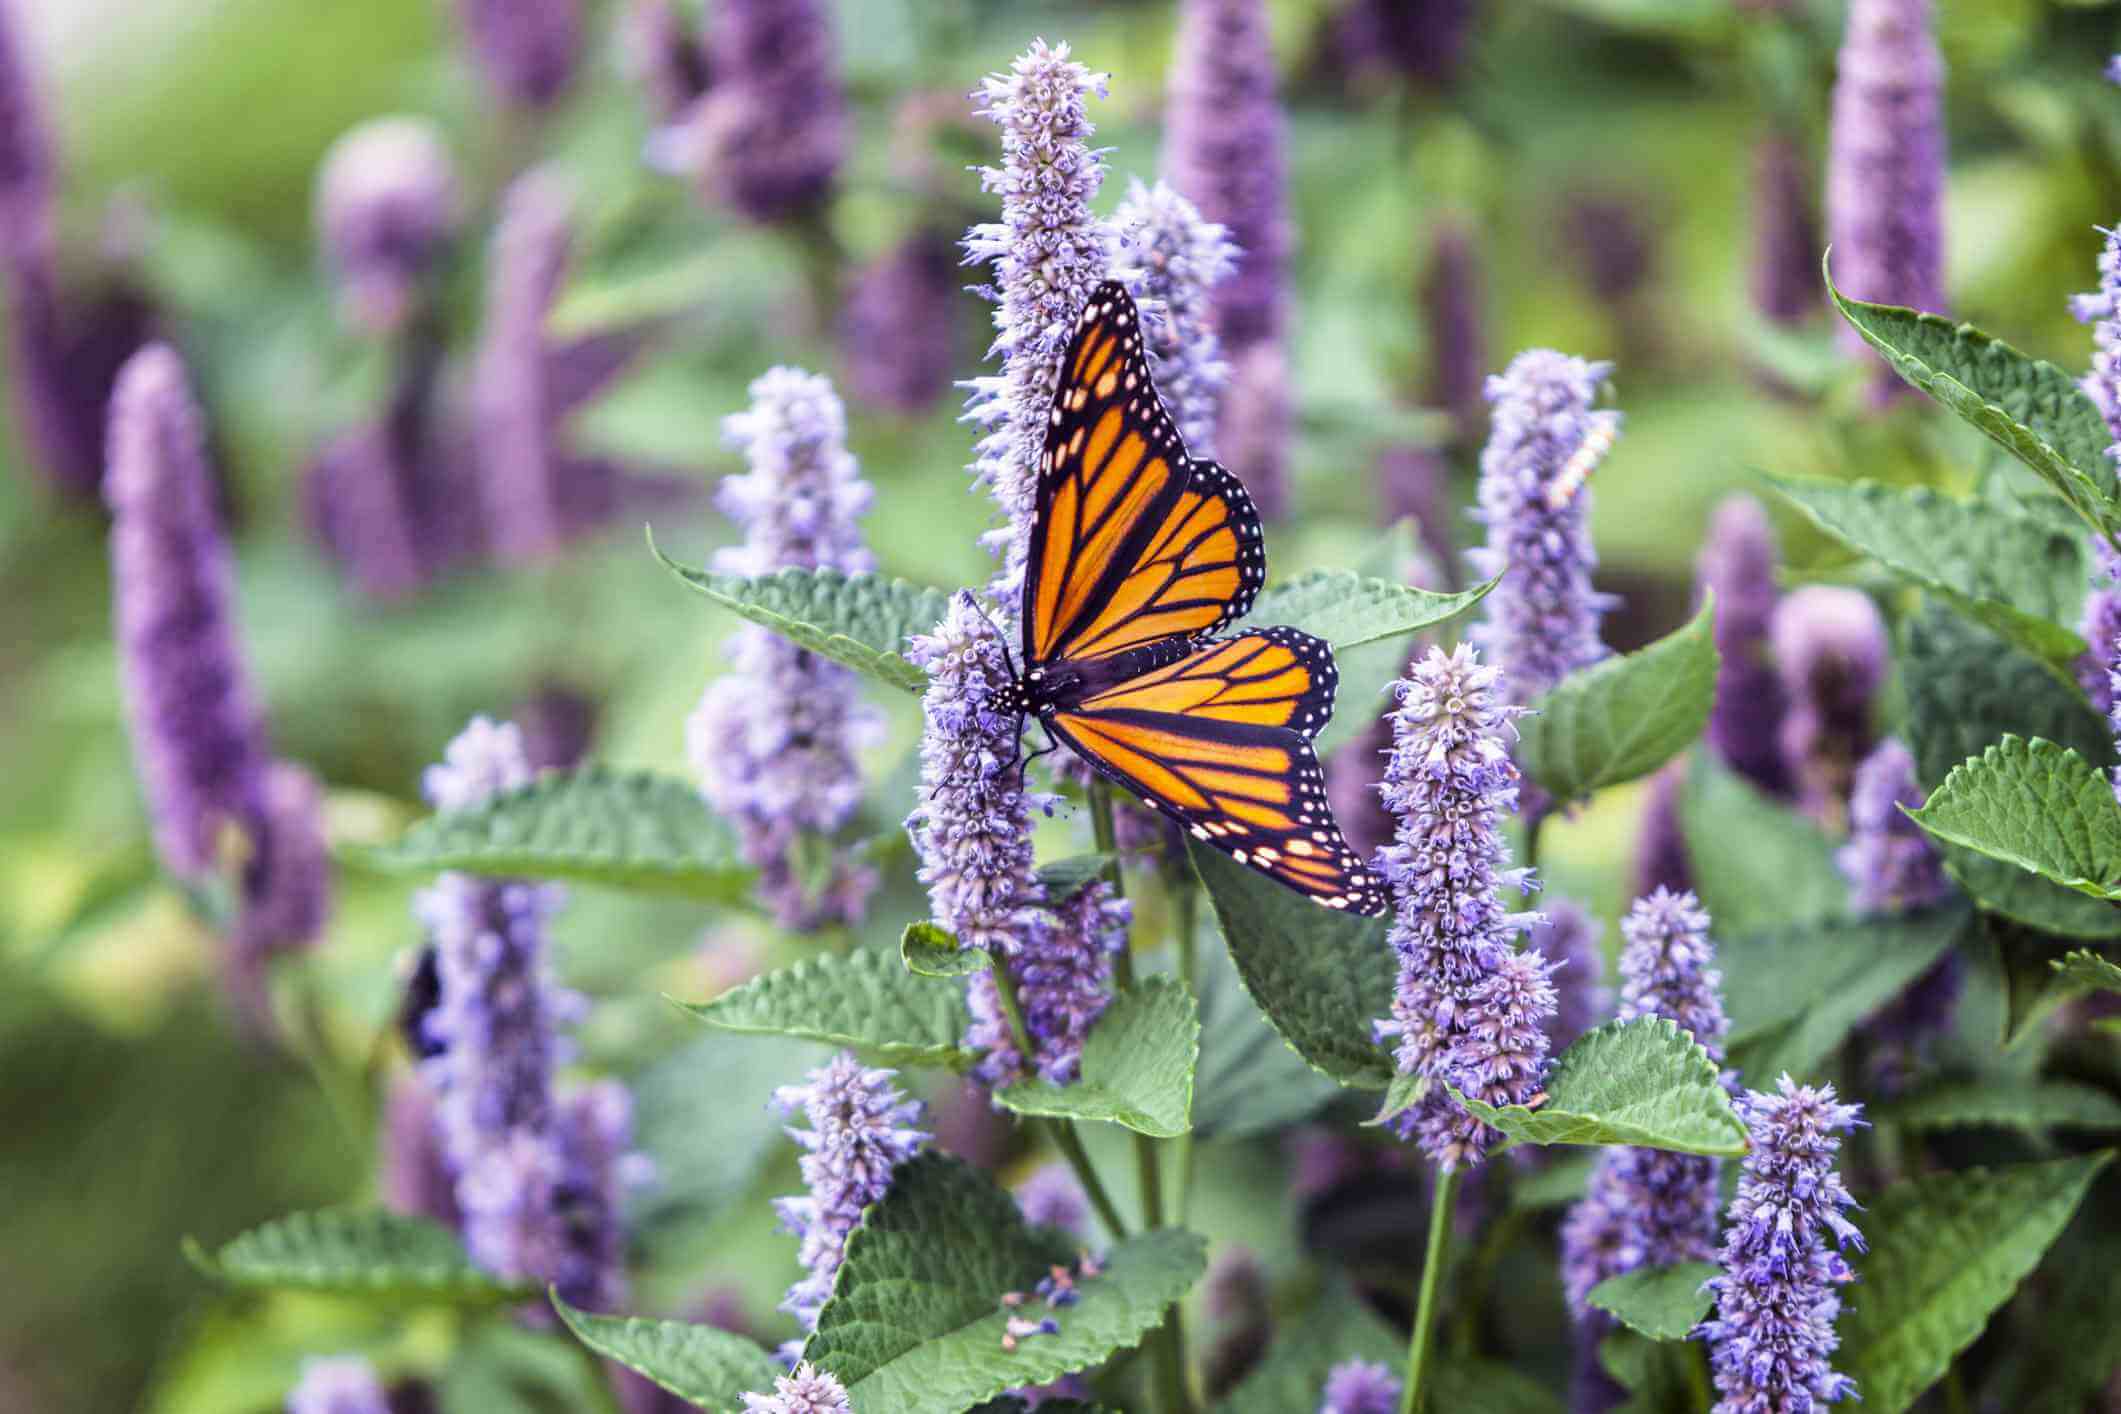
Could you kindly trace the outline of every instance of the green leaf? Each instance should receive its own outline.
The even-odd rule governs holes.
[[[1370,1039],[1372,1022],[1389,1015],[1396,967],[1383,918],[1364,918],[1329,910],[1235,862],[1212,848],[1188,841],[1193,866],[1207,890],[1237,972],[1252,1000],[1293,1050],[1321,1073],[1353,1089],[1384,1090],[1396,1074],[1391,1054]]]
[[[346,851],[353,861],[390,872],[425,873],[454,870],[488,876],[551,879],[723,902],[747,898],[754,871],[740,857],[734,835],[690,783],[674,777],[591,765],[571,773],[553,773],[471,809],[439,813],[415,824],[394,844]]]
[[[745,1393],[769,1392],[782,1369],[772,1355],[750,1339],[710,1326],[663,1320],[597,1315],[574,1308],[553,1293],[550,1302],[570,1330],[591,1350],[631,1369],[673,1394],[709,1410],[734,1409]]]
[[[1621,1323],[1657,1341],[1682,1340],[1707,1316],[1713,1297],[1702,1285],[1720,1270],[1711,1262],[1687,1262],[1669,1266],[1643,1267],[1602,1281],[1588,1292],[1588,1303],[1615,1316]]]
[[[1547,1098],[1535,1108],[1516,1106],[1495,1107],[1451,1091],[1470,1112],[1518,1142],[1538,1144],[1625,1145],[1721,1156],[1741,1156],[1746,1150],[1746,1131],[1720,1081],[1716,1064],[1690,1035],[1665,1018],[1645,1018],[1637,1021],[1608,1023],[1582,1036],[1558,1058],[1546,1084]]]
[[[1840,1318],[1841,1368],[1853,1377],[1866,1409],[1876,1414],[1899,1414],[1945,1373],[1953,1358],[1973,1342],[2066,1225],[2094,1176],[2113,1156],[2110,1152],[2045,1163],[1927,1175],[1889,1187],[1859,1218],[1870,1250],[1856,1261],[1863,1300],[1850,1302]]]
[[[785,1035],[854,1049],[886,1065],[929,1066],[965,1070],[974,1058],[960,1044],[970,1020],[959,988],[941,980],[915,975],[886,949],[870,947],[843,953],[822,953],[732,989],[704,1004],[680,1006],[707,1023],[733,1031]]]
[[[1612,1414],[1696,1414],[1702,1406],[1695,1391],[1706,1386],[1703,1348],[1694,1342],[1656,1342],[1628,1329],[1615,1329],[1600,1344],[1598,1354],[1601,1366],[1631,1397]]]
[[[2000,743],[1953,769],[1923,807],[1908,814],[1932,836],[2039,875],[2071,889],[2107,901],[2121,900],[2121,809],[2108,779],[2074,752],[2047,740],[2006,735]]]
[[[1581,1198],[1598,1159],[1595,1153],[1552,1155],[1534,1171],[1517,1175],[1511,1186],[1509,1197],[1513,1208],[1524,1211],[1537,1211],[1569,1205]]]
[[[2096,406],[2080,391],[2073,375],[2025,354],[1971,326],[1906,309],[1848,299],[1834,287],[1829,273],[1826,286],[1839,311],[1905,380],[1946,406],[2031,469],[2093,526],[2111,537],[2121,530],[2121,505],[2116,504],[2114,471],[2105,454],[2113,439]]]
[[[1421,630],[1446,621],[1474,606],[1497,585],[1499,577],[1457,594],[1438,593],[1348,570],[1314,570],[1263,592],[1239,627],[1289,624],[1324,640],[1336,650],[1346,650],[1381,641],[1404,639]]]
[[[2035,1079],[1997,1079],[1945,1083],[1875,1108],[1872,1114],[1873,1123],[1891,1123],[1916,1131],[1974,1128],[1999,1128],[2039,1132],[2054,1128],[2089,1130],[2121,1129],[2121,1102],[2105,1091],[2074,1081]]]
[[[930,633],[948,612],[949,593],[874,574],[849,575],[837,570],[786,569],[770,575],[747,577],[693,569],[673,561],[656,549],[651,535],[650,547],[667,568],[703,596],[819,655],[910,693],[921,693],[927,685],[926,673],[902,655],[909,636]]]
[[[1719,938],[1833,916],[1846,908],[1847,886],[1834,861],[1833,845],[1816,823],[1769,798],[1706,751],[1697,751],[1690,760],[1680,794],[1681,829],[1694,870],[1698,894],[1714,920]]]
[[[2077,620],[2087,581],[2082,534],[2065,534],[2030,517],[2009,514],[1992,505],[1949,499],[1926,487],[1892,487],[1869,481],[1841,482],[1768,477],[1768,482],[1830,534],[2039,658],[2064,666],[2087,649],[2075,630],[2062,626]]]
[[[1205,1243],[1190,1233],[1166,1229],[1139,1234],[1111,1248],[1100,1275],[1081,1281],[1077,1303],[1054,1312],[1059,1333],[1022,1339],[1014,1351],[1003,1351],[1003,1292],[1030,1291],[1052,1263],[1074,1256],[1026,1227],[1012,1197],[964,1162],[931,1150],[899,1167],[888,1194],[870,1208],[849,1240],[844,1263],[803,1355],[842,1379],[855,1409],[966,1409],[1015,1388],[1049,1382],[1139,1343],[1205,1270]]]
[[[428,1220],[378,1210],[329,1209],[291,1214],[241,1234],[211,1254],[187,1237],[184,1254],[202,1273],[235,1287],[291,1289],[399,1301],[417,1300],[478,1305],[522,1300],[535,1295],[536,1287],[503,1283],[473,1264],[456,1235]]]
[[[930,922],[918,921],[907,925],[901,939],[900,950],[903,964],[910,972],[926,978],[961,978],[990,968],[991,959],[983,949],[961,947],[954,936]]]
[[[1279,1325],[1263,1360],[1218,1408],[1216,1414],[1287,1414],[1316,1408],[1325,1379],[1334,1366],[1349,1359],[1381,1363],[1398,1370],[1406,1359],[1405,1340],[1342,1281],[1329,1285],[1293,1322]]]
[[[1200,1037],[1200,1023],[1195,1001],[1178,978],[1154,974],[1114,997],[1085,1040],[1079,1079],[1059,1087],[1042,1080],[1028,1080],[994,1091],[994,1102],[1019,1114],[1112,1122],[1153,1137],[1175,1137],[1188,1131]]]
[[[1519,759],[1528,775],[1558,800],[1570,801],[1651,772],[1701,736],[1713,705],[1718,658],[1713,636],[1713,599],[1711,595],[1690,623],[1634,653],[1606,660],[1571,675],[1533,704],[1534,711],[1519,724]]]
[[[1339,1092],[1334,1083],[1311,1068],[1284,1043],[1247,996],[1226,950],[1210,942],[1199,955],[1201,1054],[1196,1074],[1193,1132],[1196,1142],[1276,1132],[1317,1112]]]

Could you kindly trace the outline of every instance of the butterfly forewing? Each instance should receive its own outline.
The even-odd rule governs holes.
[[[1325,642],[1289,627],[1272,627],[1195,644],[1184,657],[1083,697],[1080,707],[1089,712],[1139,711],[1175,714],[1241,724],[1291,728],[1312,739],[1330,721],[1338,673]]]

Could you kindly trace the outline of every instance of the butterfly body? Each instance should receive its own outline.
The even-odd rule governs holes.
[[[1263,532],[1256,508],[1238,480],[1216,463],[1191,457],[1151,382],[1134,303],[1116,282],[1095,290],[1066,353],[1047,431],[1028,557],[1021,619],[1023,672],[998,706],[1037,717],[1050,736],[1201,840],[1325,905],[1366,914],[1384,911],[1384,886],[1347,845],[1326,804],[1324,776],[1310,742],[1330,718],[1337,675],[1327,644],[1290,627],[1225,631],[1249,610],[1265,578]]]

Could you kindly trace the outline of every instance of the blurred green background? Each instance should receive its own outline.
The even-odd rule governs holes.
[[[474,195],[447,316],[459,352],[476,333],[486,221],[496,189],[533,151],[559,166],[580,194],[581,242],[559,320],[589,326],[639,310],[677,311],[667,338],[574,429],[580,444],[695,471],[701,487],[736,467],[716,428],[769,363],[839,368],[802,246],[719,213],[638,159],[650,122],[614,57],[607,4],[570,100],[534,134],[499,117],[436,0],[12,0],[62,148],[68,259],[86,265],[124,211],[135,262],[201,383],[237,529],[242,625],[280,750],[327,781],[336,839],[380,838],[417,810],[417,774],[472,712],[504,713],[553,684],[595,700],[599,758],[682,771],[682,725],[732,625],[664,575],[627,524],[540,570],[462,572],[407,604],[380,607],[349,588],[301,531],[296,480],[312,447],[369,408],[382,384],[376,357],[338,325],[311,232],[312,175],[327,145],[364,117],[417,111],[443,126]],[[1349,561],[1378,536],[1377,451],[1434,423],[1415,414],[1431,359],[1418,297],[1439,215],[1470,221],[1482,256],[1491,362],[1534,344],[1615,360],[1626,431],[1595,485],[1602,582],[1628,598],[1608,636],[1627,647],[1679,622],[1705,510],[1759,469],[1965,484],[1988,452],[1919,400],[1872,419],[1825,323],[1770,331],[1747,304],[1750,152],[1769,112],[1786,115],[1820,150],[1838,6],[1769,15],[1712,0],[1521,0],[1484,4],[1464,70],[1442,90],[1348,68],[1330,43],[1341,0],[1274,0],[1275,35],[1291,117],[1299,422],[1292,519],[1269,532],[1275,573]],[[116,694],[102,518],[51,498],[0,427],[0,1258],[0,1410],[243,1410],[275,1407],[303,1351],[367,1348],[395,1367],[426,1368],[454,1337],[439,1317],[384,1321],[317,1302],[218,1298],[179,1258],[181,1235],[217,1239],[286,1209],[372,1195],[370,1117],[335,1105],[309,1066],[243,1044],[221,1014],[211,942],[155,877]],[[633,1079],[664,1179],[638,1232],[639,1307],[673,1310],[713,1279],[738,1281],[762,1323],[793,1264],[759,1196],[791,1186],[792,1162],[762,1101],[806,1059],[802,1048],[697,1033],[657,994],[705,995],[743,958],[792,949],[747,918],[578,892],[557,927],[562,973],[599,1000],[583,1059]],[[2064,297],[2093,284],[2098,224],[2121,217],[2121,94],[2098,77],[2121,27],[2112,8],[2028,0],[1952,0],[1941,6],[1950,116],[1949,265],[1953,312],[2072,369],[2089,356]],[[893,151],[893,115],[918,94],[961,95],[1041,34],[1113,77],[1093,116],[1110,151],[1105,211],[1132,175],[1155,176],[1173,17],[1167,0],[839,0],[836,20],[858,139],[827,220],[850,260],[874,257],[924,218],[953,224],[988,208],[965,164],[992,158],[984,124],[934,143],[943,195],[908,181]],[[867,529],[884,571],[948,586],[981,577],[988,501],[966,489],[970,439],[952,398],[917,420],[852,407],[851,445],[880,492]],[[408,884],[347,872],[330,938],[289,984],[318,1004],[331,1069],[358,1076],[380,1056],[412,927]],[[1562,887],[1617,913],[1634,806],[1626,793],[1555,832],[1550,866]],[[1276,1169],[1209,1160],[1199,1223],[1283,1260],[1294,1239],[1257,1221],[1281,1202]],[[656,518],[664,548],[694,563],[728,532],[705,501]],[[479,1369],[531,1369],[540,1351],[487,1338],[461,1407],[494,1408]],[[1602,241],[1636,241],[1640,271],[1617,296],[1586,278]],[[979,369],[988,307],[968,293],[954,302],[960,377]],[[873,775],[902,781],[914,704],[898,700]],[[877,901],[872,928],[892,937],[923,905],[902,880]],[[1826,571],[1818,544],[1784,521],[1792,563]],[[1381,685],[1345,682],[1344,704]]]

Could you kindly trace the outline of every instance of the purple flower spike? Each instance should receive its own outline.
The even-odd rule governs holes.
[[[1943,200],[1945,176],[1945,136],[1942,109],[1943,61],[1932,31],[1930,0],[1851,0],[1835,85],[1826,188],[1828,222],[1836,285],[1854,298],[1940,313],[1944,310]],[[1906,389],[1897,377],[1881,364],[1872,398],[1880,402]],[[1854,330],[1844,327],[1840,337],[1853,352],[1863,348]]]
[[[42,102],[8,9],[0,6],[0,210],[6,218],[0,225],[11,241],[31,223],[40,224],[49,221],[56,185],[58,164]]]
[[[1218,431],[1219,461],[1244,483],[1263,516],[1275,519],[1286,513],[1288,462],[1294,414],[1287,357],[1278,342],[1260,342],[1232,356],[1233,370]]]
[[[1469,447],[1479,439],[1486,420],[1485,382],[1488,365],[1482,260],[1476,238],[1468,222],[1446,217],[1437,231],[1421,293],[1429,363],[1426,402],[1452,415],[1456,444]]]
[[[2121,443],[2121,228],[2106,232],[2106,241],[2097,260],[2099,287],[2093,292],[2072,297],[2069,305],[2072,315],[2080,322],[2092,325],[2095,347],[2090,370],[2078,384],[2099,408],[2116,443]],[[2114,448],[2108,448],[2109,457],[2115,456]]]
[[[1894,913],[1932,906],[1952,894],[1952,886],[1944,873],[1940,854],[1927,835],[1899,807],[1919,808],[1925,797],[1915,778],[1915,762],[1907,747],[1896,738],[1885,738],[1855,770],[1849,808],[1849,837],[1836,858],[1851,886],[1850,907],[1861,913]]]
[[[1449,88],[1460,74],[1478,16],[1479,0],[1357,0],[1335,19],[1331,42],[1342,64],[1362,75],[1389,67],[1416,84],[1435,89]]]
[[[1546,1028],[1552,1050],[1559,1052],[1599,1023],[1610,998],[1600,984],[1603,970],[1602,951],[1599,945],[1601,927],[1581,905],[1566,898],[1552,897],[1542,900],[1544,920],[1529,931],[1529,945],[1548,961],[1554,979],[1557,1004]]]
[[[458,19],[469,47],[487,83],[505,104],[540,111],[554,106],[572,84],[584,46],[584,18],[581,0],[457,0]]]
[[[503,560],[531,560],[558,550],[566,534],[552,430],[559,413],[548,395],[545,323],[566,274],[572,240],[570,198],[553,175],[533,171],[509,187],[493,243],[487,321],[475,371],[472,397],[481,493],[491,549]]]
[[[1691,862],[1686,846],[1680,812],[1680,795],[1686,780],[1688,763],[1683,759],[1669,763],[1652,778],[1638,830],[1634,862],[1635,893],[1648,894],[1663,886],[1676,892],[1691,888]]]
[[[202,418],[177,354],[156,344],[135,355],[120,376],[111,411],[105,495],[112,513],[111,543],[115,630],[136,761],[154,824],[157,849],[166,870],[183,880],[202,881],[214,873],[224,828],[256,829],[268,754],[265,724],[235,637],[233,564],[216,509],[216,487],[206,456]]]
[[[784,1227],[800,1240],[799,1257],[808,1274],[790,1289],[780,1308],[796,1318],[805,1331],[813,1330],[844,1255],[846,1241],[867,1206],[888,1192],[896,1167],[917,1153],[930,1137],[918,1127],[922,1108],[893,1085],[894,1070],[864,1068],[852,1053],[842,1051],[806,1077],[806,1083],[777,1090],[773,1104],[784,1113],[803,1111],[811,1127],[787,1131],[805,1151],[799,1163],[808,1192],[774,1201]]]
[[[733,670],[711,683],[687,726],[688,751],[710,803],[737,826],[746,860],[760,870],[760,895],[784,927],[806,930],[859,919],[876,876],[838,851],[824,879],[806,882],[801,860],[804,839],[829,840],[846,825],[861,802],[862,782],[856,754],[880,732],[880,718],[861,703],[856,675],[762,628],[745,627],[727,645]],[[790,567],[859,573],[874,567],[857,524],[874,495],[845,446],[845,412],[827,380],[792,368],[775,368],[752,383],[748,410],[724,419],[725,442],[747,453],[749,472],[723,480],[717,499],[726,515],[746,529],[745,542],[717,553],[716,569],[755,577]]]
[[[1538,918],[1505,910],[1500,890],[1524,886],[1525,873],[1508,867],[1499,818],[1516,807],[1518,775],[1503,740],[1521,710],[1502,701],[1500,675],[1463,644],[1449,654],[1433,647],[1395,687],[1394,744],[1384,775],[1384,800],[1398,822],[1394,842],[1377,852],[1376,865],[1392,888],[1397,913],[1389,936],[1400,963],[1391,1019],[1375,1023],[1378,1040],[1395,1039],[1398,1071],[1430,1081],[1426,1094],[1391,1122],[1401,1137],[1418,1138],[1426,1154],[1443,1168],[1479,1163],[1494,1134],[1451,1099],[1444,1083],[1493,1104],[1525,1103],[1537,1092],[1546,1066],[1545,1024],[1557,1005],[1548,962],[1534,953],[1513,951],[1513,939]]]
[[[1887,670],[1888,648],[1884,623],[1871,599],[1855,589],[1818,585],[1801,588],[1784,598],[1773,613],[1770,635],[1789,708],[1777,736],[1801,806],[1832,829],[1842,827],[1855,767],[1875,743],[1874,707]]]
[[[314,219],[327,262],[339,284],[341,309],[350,326],[380,336],[399,329],[423,301],[423,289],[456,232],[460,216],[460,192],[454,163],[436,127],[422,118],[377,119],[350,130],[335,143],[322,164],[317,184]]]
[[[1750,287],[1754,307],[1766,320],[1785,325],[1803,324],[1820,309],[1822,301],[1819,267],[1821,243],[1812,168],[1804,147],[1782,128],[1766,131],[1754,144],[1751,208],[1752,265]]]
[[[1716,1310],[1695,1332],[1707,1342],[1719,1400],[1714,1414],[1753,1414],[1757,1411],[1806,1409],[1858,1396],[1852,1379],[1833,1370],[1828,1361],[1838,1342],[1833,1325],[1841,1307],[1837,1288],[1855,1278],[1839,1249],[1864,1242],[1843,1211],[1855,1205],[1833,1164],[1842,1134],[1860,1122],[1861,1105],[1837,1103],[1833,1086],[1801,1087],[1784,1074],[1777,1093],[1749,1092],[1737,1101],[1751,1138],[1737,1195],[1731,1206],[1719,1259],[1723,1272],[1707,1284],[1716,1294]]]
[[[434,1099],[428,1085],[414,1074],[393,1082],[386,1105],[379,1160],[381,1196],[385,1205],[394,1212],[425,1217],[455,1229],[463,1217],[456,1201],[454,1178],[442,1149]]]
[[[712,85],[676,126],[653,139],[650,152],[662,151],[662,164],[694,174],[715,201],[754,222],[775,222],[803,212],[825,198],[847,151],[849,122],[828,7],[815,0],[722,0],[713,9],[710,41]]]
[[[2094,537],[2093,548],[2099,567],[2084,606],[2078,631],[2090,647],[2075,663],[2075,676],[2094,707],[2102,713],[2111,712],[2115,700],[2111,683],[2112,647],[2121,637],[2121,560],[2103,540]]]
[[[1105,162],[1090,146],[1086,99],[1105,93],[1105,78],[1070,60],[1067,44],[1050,47],[1040,39],[1003,74],[990,75],[974,95],[979,113],[1001,128],[1001,166],[981,169],[982,189],[1001,196],[1001,221],[972,226],[962,243],[967,263],[992,264],[995,285],[980,291],[995,302],[996,337],[988,352],[1003,355],[1003,372],[972,379],[965,417],[983,429],[971,470],[975,484],[987,485],[1007,523],[987,538],[1003,561],[990,590],[998,604],[1018,602],[1046,427],[1066,345],[1090,291],[1107,274],[1109,234],[1089,208],[1104,178]]]
[[[631,0],[620,18],[618,40],[621,65],[626,77],[640,90],[652,121],[660,125],[677,122],[708,89],[710,81],[708,55],[687,17],[681,14],[673,0]]]
[[[1645,1266],[1710,1259],[1715,1247],[1719,1160],[1634,1147],[1603,1150],[1582,1198],[1570,1209],[1562,1228],[1564,1290],[1573,1313],[1586,1324],[1578,1338],[1591,1341],[1603,1331],[1586,1302],[1587,1293],[1602,1280]],[[1636,902],[1621,927],[1626,941],[1620,960],[1622,991],[1618,1020],[1664,1017],[1685,1029],[1720,1063],[1728,1025],[1719,995],[1720,975],[1714,968],[1708,916],[1693,895],[1660,889]]]
[[[1111,997],[1111,957],[1125,946],[1131,905],[1113,895],[1109,884],[1101,880],[1086,886],[1026,927],[1018,950],[995,959],[995,966],[1007,966],[1014,981],[1032,1053],[1028,1060],[1017,1050],[992,972],[983,971],[970,978],[967,996],[972,1018],[967,1045],[987,1052],[975,1073],[982,1082],[996,1089],[1017,1082],[1029,1069],[1053,1084],[1066,1085],[1078,1079],[1083,1043]]]
[[[1388,1367],[1380,1363],[1352,1360],[1333,1366],[1325,1382],[1317,1414],[1397,1414],[1402,1388],[1401,1381]]]
[[[1208,318],[1214,291],[1238,265],[1238,253],[1222,227],[1205,220],[1191,202],[1164,181],[1151,188],[1135,178],[1113,219],[1121,264],[1142,272],[1134,292],[1143,309],[1147,351],[1159,393],[1194,458],[1212,458],[1223,392],[1231,376]]]
[[[390,1414],[390,1405],[383,1386],[369,1362],[355,1355],[305,1360],[299,1382],[287,1397],[286,1414]]]
[[[271,956],[309,947],[320,939],[332,907],[331,858],[324,830],[322,793],[317,781],[304,767],[278,760],[266,769],[260,788],[260,814],[253,826],[252,854],[244,867],[231,961],[232,985],[253,1021],[266,1021],[265,970]]]
[[[1609,655],[1599,636],[1600,621],[1614,600],[1591,587],[1596,558],[1588,530],[1588,478],[1619,433],[1621,414],[1591,408],[1612,367],[1543,349],[1520,354],[1503,374],[1489,378],[1485,394],[1492,408],[1492,429],[1481,459],[1478,519],[1487,527],[1486,546],[1468,552],[1468,561],[1482,579],[1500,573],[1504,580],[1485,602],[1486,617],[1468,636],[1505,674],[1511,700],[1522,704],[1542,695],[1571,673]]]
[[[1707,731],[1708,743],[1726,764],[1764,790],[1779,797],[1790,792],[1790,771],[1779,740],[1788,701],[1780,678],[1768,660],[1770,629],[1780,594],[1774,582],[1778,553],[1771,520],[1756,499],[1736,494],[1717,504],[1696,563],[1696,591],[1715,595],[1714,633],[1719,656],[1715,703]]]
[[[1014,1193],[1025,1221],[1031,1225],[1056,1227],[1079,1239],[1086,1233],[1090,1215],[1086,1194],[1070,1168],[1063,1163],[1049,1163],[1036,1170],[1015,1188]]]
[[[926,412],[948,391],[956,352],[958,282],[951,242],[942,233],[919,229],[856,275],[840,320],[839,347],[853,396],[872,406],[908,416]]]
[[[828,1372],[818,1370],[807,1362],[797,1363],[792,1374],[776,1377],[774,1395],[748,1393],[743,1396],[745,1414],[853,1414],[847,1391],[840,1381]]]

